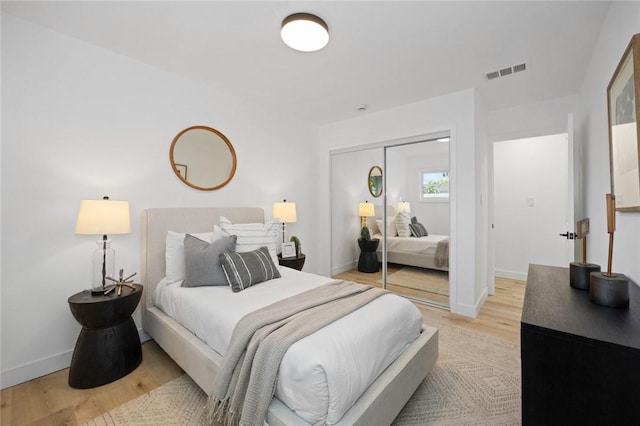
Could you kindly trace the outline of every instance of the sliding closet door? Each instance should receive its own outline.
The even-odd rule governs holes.
[[[381,247],[375,224],[377,214],[380,218],[383,214],[382,193],[382,175],[376,172],[382,170],[383,156],[383,147],[344,152],[332,152],[331,157],[331,259],[332,277],[382,286],[382,275],[377,252]],[[358,241],[362,238],[361,225],[363,219],[370,234],[371,241]],[[364,210],[375,216],[360,217],[360,203],[366,203],[368,208]],[[361,246],[370,251],[363,256]],[[376,238],[379,244],[374,247]]]
[[[445,307],[449,306],[448,246],[450,233],[449,192],[449,148],[448,137],[437,140],[423,141],[400,145],[385,147],[385,196],[386,228],[383,245],[386,250],[386,263],[383,268],[386,272],[386,287],[390,290],[402,295],[431,304]]]

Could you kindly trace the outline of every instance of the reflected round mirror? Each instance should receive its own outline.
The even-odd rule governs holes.
[[[369,170],[368,181],[368,187],[370,192],[373,197],[380,197],[382,194],[382,169],[378,166],[374,166]]]
[[[190,187],[200,190],[215,190],[223,187],[231,180],[235,173],[237,162],[235,151],[228,138],[216,129],[204,126],[192,126],[178,133],[171,144],[170,153],[170,161],[174,172],[178,178]]]

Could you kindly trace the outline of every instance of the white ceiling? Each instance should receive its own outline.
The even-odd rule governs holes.
[[[2,1],[2,11],[138,60],[271,108],[293,113],[314,123],[323,124],[475,87],[491,110],[573,94],[579,90],[609,3],[590,1],[494,1],[412,1],[408,2],[354,1],[293,1],[99,2],[95,1],[59,2]],[[327,47],[319,52],[304,53],[291,50],[278,38],[282,19],[294,12],[310,12],[322,17],[328,24],[331,36]],[[486,80],[485,73],[526,62],[527,71],[493,80]],[[362,104],[368,105],[367,111],[359,112],[355,109]]]

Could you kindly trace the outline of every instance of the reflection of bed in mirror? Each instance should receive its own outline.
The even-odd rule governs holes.
[[[386,229],[386,242],[387,262],[402,265],[413,266],[443,271],[449,271],[449,236],[432,234],[425,231],[425,236],[417,235],[412,231],[401,231],[402,226],[396,226],[396,221],[402,221],[396,216],[390,216]],[[369,222],[374,237],[383,240],[382,231],[383,225],[381,217]],[[382,261],[383,244],[380,244],[377,253],[378,259]],[[412,219],[409,214],[405,219],[408,221]],[[413,220],[418,221],[414,216]]]
[[[387,262],[402,265],[413,266],[444,271],[448,271],[449,265],[449,236],[443,235],[430,235],[423,237],[401,237],[397,236],[387,236]],[[382,260],[381,248],[377,251],[378,259]],[[374,237],[382,239],[382,235],[378,234]]]

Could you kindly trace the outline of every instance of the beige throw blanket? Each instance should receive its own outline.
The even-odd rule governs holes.
[[[436,267],[447,267],[448,269],[449,263],[449,238],[439,241],[436,248],[435,263]]]
[[[262,425],[275,390],[276,379],[280,363],[285,353],[292,344],[368,303],[387,292],[381,289],[345,281],[335,281],[272,304],[243,317],[235,327],[229,346],[208,403],[209,420],[223,423],[227,425]]]

